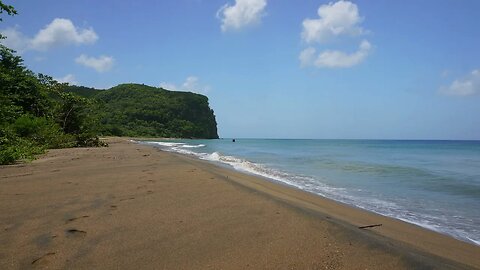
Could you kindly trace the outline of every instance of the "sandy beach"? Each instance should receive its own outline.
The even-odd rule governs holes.
[[[53,150],[31,163],[0,167],[0,269],[291,269],[480,269],[480,247],[403,222],[351,207],[308,193],[181,155],[159,151],[154,148],[133,143],[121,138],[111,138],[107,148],[85,148]],[[383,225],[364,229],[358,227],[376,224]]]

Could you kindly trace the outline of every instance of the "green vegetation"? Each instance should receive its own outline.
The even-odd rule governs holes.
[[[99,139],[97,135],[178,137],[187,138],[218,138],[215,118],[213,112],[209,107],[207,97],[192,93],[174,92],[138,84],[123,84],[104,91],[90,88],[61,84],[46,75],[36,74],[25,67],[22,58],[16,55],[14,51],[1,44],[3,38],[0,34],[0,164],[11,164],[18,160],[30,160],[47,149],[54,148],[100,146],[105,145]],[[10,15],[15,15],[17,11],[11,6],[4,4],[0,0],[0,15],[4,12]]]
[[[40,74],[35,74],[24,66],[21,57],[14,55],[14,51],[0,44],[0,164],[10,164],[19,159],[31,159],[37,154],[43,153],[45,149],[79,146],[98,146],[102,145],[96,134],[98,125],[93,115],[94,104],[89,100],[61,90],[66,86],[55,81],[50,77]]]
[[[73,86],[66,87],[66,91],[91,99],[97,106],[97,113],[100,122],[99,131],[101,135],[126,136],[192,138],[201,138],[214,139],[218,138],[215,117],[213,112],[209,107],[208,98],[202,95],[188,92],[175,92],[139,84],[122,84],[106,90],[96,90],[92,88]]]

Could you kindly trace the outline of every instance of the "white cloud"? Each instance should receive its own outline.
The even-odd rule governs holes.
[[[360,45],[357,51],[353,53],[349,54],[341,51],[337,51],[327,50],[320,53],[314,62],[314,66],[322,68],[322,67],[331,68],[345,68],[354,66],[362,62],[368,55],[371,48],[371,44],[367,41],[363,40]]]
[[[319,19],[305,19],[303,22],[303,27],[302,38],[305,42],[310,43],[316,42],[323,43],[329,41],[338,36],[345,35],[352,36],[359,35],[365,32],[359,25],[364,19],[360,17],[357,5],[351,2],[342,0],[335,3],[330,3],[325,5],[321,5],[318,10]]]
[[[205,94],[209,92],[211,88],[207,85],[201,83],[199,78],[195,76],[188,76],[185,81],[179,86],[173,83],[165,82],[160,83],[160,87],[168,90],[177,91],[184,91],[200,93]]]
[[[114,58],[110,56],[108,56],[102,55],[96,58],[94,57],[90,57],[84,54],[83,54],[78,57],[75,60],[76,63],[95,69],[98,72],[104,72],[110,70],[113,66],[114,62]]]
[[[267,4],[267,0],[235,0],[235,5],[226,4],[217,11],[217,18],[221,19],[222,23],[221,26],[221,30],[224,32],[231,30],[238,30],[247,26],[253,25],[260,22],[264,14],[264,10]]]
[[[56,18],[49,24],[44,28],[38,32],[31,42],[32,48],[39,50],[46,50],[56,46],[73,44],[77,45],[84,44],[91,44],[97,41],[98,37],[92,28],[86,29],[82,29],[78,28],[68,19]]]
[[[440,92],[446,95],[463,96],[469,96],[480,93],[480,69],[475,69],[466,76],[460,79],[455,80],[447,87],[441,87]]]
[[[301,63],[301,66],[304,67],[309,66],[313,64],[315,59],[316,49],[312,47],[309,47],[305,49],[300,53],[299,59]]]
[[[303,29],[301,35],[303,41],[310,45],[300,53],[299,58],[302,67],[313,66],[320,68],[345,68],[354,66],[362,62],[369,55],[372,45],[366,40],[361,41],[358,50],[352,53],[331,49],[325,49],[317,54],[317,49],[311,45],[313,43],[324,44],[337,39],[343,36],[353,37],[362,35],[368,32],[360,26],[363,20],[359,13],[357,5],[348,1],[341,0],[334,3],[332,2],[320,6],[318,10],[319,19],[305,19],[303,22]]]
[[[68,74],[61,78],[53,78],[57,81],[61,83],[68,83],[72,85],[76,85],[79,83],[76,80],[75,76],[72,74]]]
[[[28,50],[46,51],[47,50],[59,46],[72,45],[93,44],[98,40],[98,36],[92,28],[84,29],[79,28],[74,25],[71,20],[62,18],[55,18],[52,22],[39,31],[33,38],[28,37],[19,31],[17,27],[13,28],[8,28],[0,32],[8,38],[4,42],[7,47],[10,47],[20,52]]]
[[[30,45],[30,42],[28,38],[19,31],[18,32],[18,27],[11,27],[13,28],[8,28],[0,31],[2,35],[7,37],[6,39],[2,40],[2,43],[7,47],[15,50],[19,52],[20,53],[28,49]]]
[[[159,86],[164,89],[174,91],[180,91],[180,89],[173,83],[165,82],[161,82]]]

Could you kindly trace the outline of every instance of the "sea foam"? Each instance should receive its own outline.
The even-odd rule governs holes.
[[[478,229],[471,225],[472,222],[459,217],[455,218],[451,216],[443,217],[442,210],[428,209],[420,209],[424,206],[420,201],[420,208],[408,199],[404,202],[397,200],[392,200],[388,195],[376,194],[371,193],[371,186],[347,188],[334,184],[328,184],[333,181],[318,174],[313,176],[281,169],[276,167],[277,163],[268,163],[254,162],[248,159],[239,157],[235,155],[227,155],[206,143],[166,142],[152,142],[144,143],[156,146],[163,150],[192,156],[204,160],[229,166],[238,171],[256,175],[300,189],[354,206],[383,215],[395,218],[439,232],[447,234],[459,239],[479,245]],[[343,164],[341,159],[331,159],[323,157],[315,160],[323,162],[316,165],[323,170],[338,170],[349,173],[378,175],[382,179],[410,179],[425,178],[432,179],[429,173],[416,168],[411,169],[404,166],[395,164],[391,165],[359,165],[355,163]],[[290,157],[297,166],[303,165],[304,154],[300,153],[297,157]],[[239,152],[231,148],[239,144],[225,144],[225,150],[232,152]],[[270,149],[255,149],[256,153],[269,153]],[[247,152],[246,156],[253,156]],[[277,156],[281,159],[284,156]],[[285,153],[289,157],[290,153]],[[273,162],[277,161],[276,157]]]

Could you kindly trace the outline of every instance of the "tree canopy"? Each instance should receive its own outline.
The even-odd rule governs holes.
[[[10,164],[19,159],[32,159],[34,155],[42,153],[45,149],[78,146],[98,146],[103,144],[98,140],[95,120],[92,113],[93,104],[90,100],[62,91],[66,87],[50,77],[42,74],[36,74],[24,66],[22,58],[15,54],[14,50],[8,48],[1,43],[4,37],[0,37],[0,164]],[[16,14],[16,10],[11,6],[0,1],[0,15],[4,12],[10,15]]]
[[[201,138],[214,139],[218,138],[216,121],[213,110],[210,109],[207,96],[188,92],[170,91],[140,84],[122,84],[106,90],[98,90],[91,88],[73,86],[67,87],[66,91],[91,99],[97,104],[96,113],[99,117],[100,124],[99,129],[101,135],[127,136],[171,137],[180,138]]]

